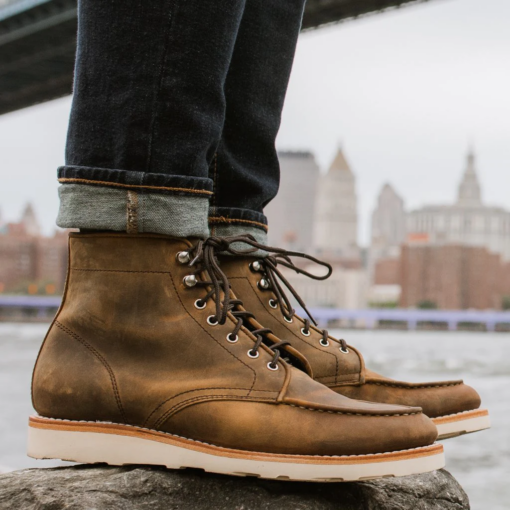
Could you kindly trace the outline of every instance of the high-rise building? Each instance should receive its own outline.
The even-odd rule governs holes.
[[[506,261],[510,261],[510,212],[499,207],[486,206],[483,202],[481,196],[481,190],[477,175],[474,154],[471,150],[467,157],[467,164],[458,191],[458,198],[455,204],[445,205],[427,206],[409,213],[407,219],[408,241],[413,242],[418,241],[422,243],[440,245],[453,244],[484,247],[490,252],[501,255],[502,259]]]
[[[313,245],[316,252],[329,258],[359,258],[357,208],[357,200],[355,184],[355,177],[341,149],[339,149],[337,154],[326,174],[322,175],[319,180],[317,192],[314,227]]]
[[[309,251],[312,244],[312,237],[317,183],[320,171],[312,152],[279,152],[279,158],[281,171],[279,195],[264,209],[269,221],[268,241],[270,245],[297,251]]]

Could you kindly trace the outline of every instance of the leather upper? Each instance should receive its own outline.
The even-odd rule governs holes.
[[[273,309],[275,296],[271,290],[260,289],[258,283],[264,275],[251,269],[251,263],[258,259],[254,257],[228,256],[221,256],[222,268],[227,275],[234,291],[243,301],[246,308],[255,314],[254,324],[261,324],[271,329],[277,339],[288,340],[307,360],[306,366],[313,378],[340,394],[356,399],[367,401],[421,407],[424,413],[433,418],[476,409],[481,405],[480,397],[476,391],[461,381],[445,381],[429,383],[410,383],[395,381],[366,369],[362,355],[353,346],[348,346],[348,354],[343,353],[338,340],[329,335],[329,346],[321,346],[322,331],[311,325],[309,337],[304,335],[303,330],[305,323],[303,319],[295,315],[291,323],[286,320],[278,307]]]
[[[204,309],[197,309],[196,302],[208,292],[202,287],[187,287],[182,281],[194,269],[177,261],[176,253],[192,248],[192,242],[155,235],[96,234],[71,234],[70,239],[70,265],[63,303],[41,349],[33,376],[33,405],[40,415],[60,419],[115,422],[154,429],[226,447],[280,453],[343,455],[361,453],[376,453],[428,445],[435,440],[437,433],[432,423],[416,408],[354,401],[325,387],[280,359],[277,370],[268,369],[274,353],[262,344],[256,359],[247,356],[257,340],[247,329],[242,329],[235,344],[227,340],[237,321],[230,313],[225,324],[209,325],[207,319],[215,314],[214,301],[210,299]],[[360,370],[361,360],[353,356],[353,373]]]

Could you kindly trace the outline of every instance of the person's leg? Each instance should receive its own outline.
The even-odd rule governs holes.
[[[214,183],[214,194],[211,201],[210,216],[211,231],[217,235],[228,235],[242,232],[254,234],[263,243],[268,224],[262,210],[278,191],[279,179],[279,166],[275,143],[280,124],[282,111],[304,8],[304,0],[288,0],[282,1],[250,0],[246,5],[230,66],[225,87],[227,103],[226,117],[220,144],[210,169],[210,176]]]
[[[59,169],[61,206],[58,221],[60,227],[137,232],[151,232],[181,236],[204,236],[208,235],[207,214],[213,183],[208,177],[208,169],[219,141],[225,113],[224,85],[246,0],[224,0],[220,3],[197,0],[111,0],[107,2],[80,0],[79,5],[79,28],[74,97],[69,130],[65,166]]]

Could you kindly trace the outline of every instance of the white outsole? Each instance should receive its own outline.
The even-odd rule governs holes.
[[[441,440],[459,436],[476,432],[483,430],[489,429],[491,426],[490,418],[487,410],[477,410],[473,411],[469,411],[448,416],[432,419],[438,430],[438,439]]]
[[[30,418],[27,455],[37,459],[58,459],[82,463],[103,463],[114,465],[142,464],[164,466],[171,469],[196,468],[215,473],[242,476],[252,476],[270,479],[301,481],[329,481],[333,482],[366,480],[375,478],[403,476],[433,471],[444,467],[444,456],[442,446],[437,444],[426,447],[403,451],[369,455],[332,457],[271,454],[226,449],[150,430],[120,425],[86,422],[70,422],[38,418]]]

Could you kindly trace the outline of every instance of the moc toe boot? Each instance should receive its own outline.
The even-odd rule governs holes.
[[[296,349],[304,356],[308,373],[316,380],[342,395],[365,401],[420,407],[426,415],[430,417],[437,426],[440,440],[489,428],[490,422],[487,409],[480,409],[481,400],[477,392],[461,380],[426,383],[411,383],[393,380],[366,369],[362,355],[355,348],[335,338],[294,313],[284,313],[288,308],[277,295],[282,295],[281,286],[276,281],[274,273],[270,276],[271,266],[279,261],[274,257],[256,257],[240,254],[234,250],[234,254],[220,255],[221,267],[228,277],[234,292],[255,317],[249,320],[256,328],[262,324],[274,333],[273,341],[288,340],[292,346],[286,350]],[[275,284],[280,287],[275,291]]]
[[[441,468],[444,463],[442,446],[434,443],[438,430],[419,408],[357,401],[334,392],[283,360],[278,349],[263,345],[261,331],[246,329],[244,322],[251,314],[238,310],[243,304],[229,290],[229,284],[214,255],[222,246],[215,241],[191,241],[155,235],[109,234],[70,234],[70,261],[64,301],[45,339],[34,370],[32,387],[33,405],[39,415],[30,417],[28,453],[35,458],[51,458],[90,463],[163,465],[172,468],[197,468],[212,472],[289,480],[342,481],[413,474]]]

